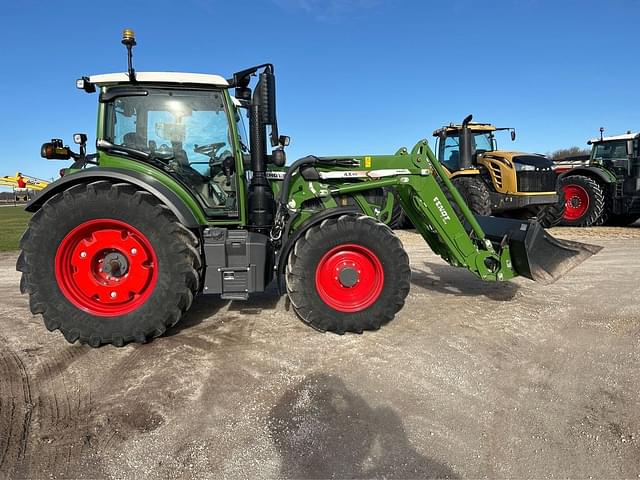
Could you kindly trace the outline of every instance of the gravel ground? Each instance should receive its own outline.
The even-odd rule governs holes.
[[[66,343],[62,335],[47,332],[39,317],[30,316],[27,298],[18,293],[19,274],[14,271],[16,254],[0,254],[0,478],[272,478],[277,477],[508,478],[636,478],[640,477],[640,228],[553,229],[556,236],[600,244],[606,248],[551,287],[520,279],[502,284],[482,283],[463,270],[451,268],[434,255],[414,232],[398,233],[410,255],[413,269],[412,288],[405,307],[394,321],[377,332],[341,336],[317,333],[298,321],[285,300],[274,293],[259,295],[244,303],[201,297],[178,327],[149,344],[95,349]]]

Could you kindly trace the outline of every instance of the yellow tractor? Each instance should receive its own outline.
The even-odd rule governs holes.
[[[491,124],[479,123],[471,123],[472,116],[468,115],[461,124],[450,124],[434,131],[433,135],[437,138],[436,149],[438,158],[445,167],[452,182],[462,195],[470,208],[476,215],[490,215],[524,219],[534,217],[546,228],[557,225],[562,218],[564,211],[564,198],[558,187],[557,177],[553,169],[553,162],[543,155],[510,151],[498,150],[495,133],[499,131],[509,131],[513,142],[516,136],[514,128],[499,128]]]

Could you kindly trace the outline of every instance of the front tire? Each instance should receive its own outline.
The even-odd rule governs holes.
[[[489,191],[481,178],[469,176],[459,176],[452,179],[453,184],[462,196],[470,210],[476,215],[488,216],[491,215],[491,203]],[[458,205],[452,202],[455,211],[459,213]],[[463,217],[460,213],[458,217]]]
[[[320,331],[330,331],[340,334],[347,332],[361,333],[365,330],[375,330],[391,320],[402,307],[410,288],[410,274],[409,259],[400,241],[390,228],[370,217],[344,215],[336,219],[327,219],[318,226],[311,227],[296,243],[289,256],[286,275],[287,292],[296,313],[305,322]]]
[[[558,195],[559,199],[557,203],[536,208],[535,215],[539,223],[545,228],[550,228],[559,225],[564,218],[566,203],[564,190],[561,188]]]
[[[178,222],[174,215],[153,196],[125,183],[113,184],[105,180],[88,184],[80,184],[54,196],[33,216],[21,241],[17,270],[22,271],[21,292],[30,294],[30,307],[33,314],[41,314],[49,331],[60,330],[70,343],[77,341],[96,347],[106,343],[121,346],[130,342],[144,343],[150,338],[162,335],[167,328],[178,322],[183,312],[189,308],[199,288],[201,261],[196,236]]]

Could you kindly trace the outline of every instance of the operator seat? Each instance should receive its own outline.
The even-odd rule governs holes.
[[[450,156],[449,159],[444,162],[445,166],[452,172],[458,171],[459,169],[460,155],[459,151],[455,150],[453,151],[452,151]]]
[[[133,148],[137,150],[146,150],[146,142],[135,132],[129,132],[123,136],[122,145],[128,147]]]
[[[186,152],[182,147],[182,142],[172,142],[172,148],[175,159],[176,162],[183,167],[189,167],[189,159]]]

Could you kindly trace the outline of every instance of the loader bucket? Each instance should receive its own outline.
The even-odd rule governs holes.
[[[544,230],[536,221],[524,221],[492,217],[476,216],[487,237],[494,242],[502,242],[506,240],[510,248],[512,263],[515,271],[522,276],[544,284],[551,284],[590,257],[600,251],[602,247],[573,241],[557,239]]]

